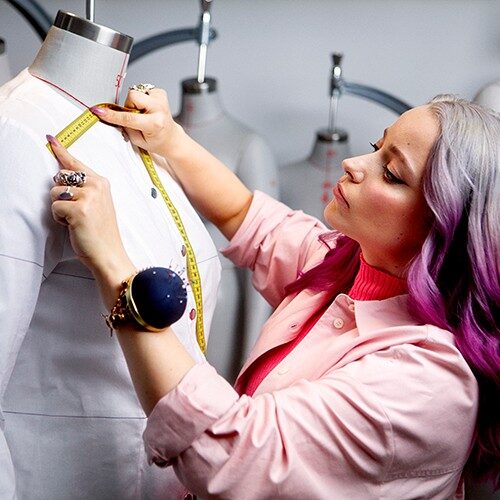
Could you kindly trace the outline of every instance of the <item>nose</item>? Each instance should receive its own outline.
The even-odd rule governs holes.
[[[343,160],[341,166],[346,173],[350,180],[355,183],[359,183],[362,182],[365,176],[365,171],[360,161],[362,157],[355,157],[353,158],[348,158]]]

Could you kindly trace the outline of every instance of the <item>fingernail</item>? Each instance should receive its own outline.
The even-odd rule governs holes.
[[[52,145],[57,146],[61,146],[61,144],[57,138],[51,135],[46,135],[46,138],[48,142]]]
[[[98,116],[102,116],[101,117],[106,115],[106,110],[97,106],[95,106],[90,108],[89,108],[91,112]]]

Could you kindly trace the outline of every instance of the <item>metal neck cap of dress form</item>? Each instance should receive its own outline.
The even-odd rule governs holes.
[[[128,54],[130,53],[133,41],[133,38],[129,36],[106,27],[81,18],[71,13],[59,10],[54,22],[54,26],[96,42],[97,43],[107,46]]]
[[[324,128],[317,131],[317,140],[323,142],[327,142],[331,143],[335,142],[342,143],[347,142],[348,138],[348,134],[345,130],[337,128],[334,131],[328,128]]]
[[[217,80],[213,78],[205,78],[203,82],[199,82],[196,77],[191,79],[187,79],[182,81],[182,90],[184,94],[202,94],[215,92],[217,89]]]

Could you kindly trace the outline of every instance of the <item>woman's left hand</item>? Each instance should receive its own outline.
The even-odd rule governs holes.
[[[61,171],[53,178],[58,185],[51,189],[52,213],[55,221],[68,227],[71,244],[75,253],[82,263],[88,267],[105,288],[112,288],[108,291],[113,296],[108,298],[104,292],[104,301],[113,303],[115,298],[113,290],[125,279],[134,273],[135,269],[124,249],[117,224],[115,211],[111,195],[109,181],[92,170],[73,157],[54,137],[47,136],[53,151],[61,166]],[[82,186],[66,185],[68,181],[63,178],[65,174],[76,173],[84,173],[84,180]]]

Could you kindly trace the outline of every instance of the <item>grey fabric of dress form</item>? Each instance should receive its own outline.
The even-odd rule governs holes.
[[[498,113],[500,113],[500,78],[493,81],[483,87],[474,98],[474,101],[483,106],[492,109]]]
[[[269,147],[263,138],[228,114],[223,108],[217,88],[217,80],[207,77],[202,84],[195,79],[189,79],[182,82],[182,100],[181,109],[176,119],[181,124],[188,134],[231,169],[245,184],[250,190],[259,190],[276,197],[278,193],[276,161]],[[222,269],[222,277],[207,350],[207,358],[224,377],[233,382],[243,361],[253,346],[263,324],[272,312],[270,306],[253,288],[249,271],[238,269],[227,259],[221,255]],[[216,227],[207,221],[206,226],[218,249],[222,248],[228,244]]]
[[[7,54],[5,42],[0,38],[0,86],[11,79],[12,75]]]
[[[323,213],[326,206],[333,197],[332,191],[337,181],[344,174],[341,165],[342,160],[350,155],[347,134],[343,131],[338,130],[334,133],[326,129],[318,131],[311,153],[306,159],[280,166],[279,173],[280,200],[292,208],[302,210],[306,213],[314,216],[324,221]]]

